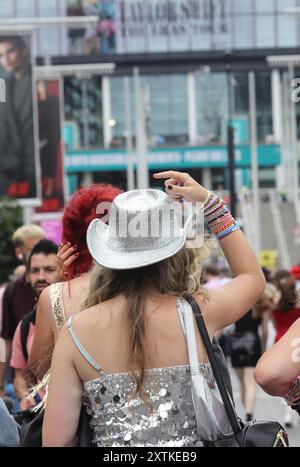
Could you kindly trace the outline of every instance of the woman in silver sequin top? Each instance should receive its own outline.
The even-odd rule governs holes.
[[[60,333],[52,361],[50,385],[43,429],[43,446],[74,446],[82,400],[92,419],[94,445],[114,447],[137,446],[194,446],[200,444],[191,393],[187,346],[181,323],[179,311],[181,297],[193,294],[200,305],[211,339],[215,332],[235,322],[253,306],[264,289],[265,281],[253,252],[243,234],[230,223],[228,234],[219,241],[235,278],[220,289],[207,293],[199,284],[201,263],[210,253],[210,245],[206,243],[191,244],[187,239],[186,221],[184,228],[180,227],[177,214],[179,209],[186,209],[190,203],[211,219],[217,207],[223,210],[227,220],[230,216],[220,199],[200,185],[187,174],[176,172],[166,172],[156,175],[156,179],[165,179],[167,197],[161,190],[137,190],[119,195],[112,204],[108,227],[98,221],[93,221],[88,229],[87,241],[91,255],[101,267],[95,266],[85,310],[72,318]],[[211,378],[207,357],[200,337],[197,332],[197,343],[201,370],[206,378]],[[173,202],[183,198],[186,202]]]

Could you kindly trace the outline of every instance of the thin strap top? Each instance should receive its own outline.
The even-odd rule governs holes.
[[[87,361],[96,371],[100,372],[103,370],[102,369],[87,351],[79,340],[74,329],[72,325],[73,316],[72,316],[68,319],[67,323],[67,327],[73,341],[78,350]]]

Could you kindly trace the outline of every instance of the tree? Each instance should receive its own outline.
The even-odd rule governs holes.
[[[13,199],[1,197],[0,200],[0,284],[6,282],[16,266],[19,264],[14,253],[14,247],[12,241],[12,236],[15,230],[22,225],[22,209]]]

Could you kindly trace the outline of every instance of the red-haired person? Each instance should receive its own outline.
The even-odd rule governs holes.
[[[38,302],[35,335],[29,359],[29,367],[41,380],[49,369],[53,350],[59,331],[66,320],[71,316],[79,312],[82,301],[86,298],[90,283],[90,274],[93,264],[93,260],[87,248],[86,239],[87,228],[92,220],[98,218],[105,222],[111,203],[116,196],[121,193],[120,189],[108,184],[99,184],[81,188],[73,194],[65,208],[62,222],[63,226],[63,245],[58,255],[58,261],[64,265],[64,274],[65,281],[54,284],[43,291]]]

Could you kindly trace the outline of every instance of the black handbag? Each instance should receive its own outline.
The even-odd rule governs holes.
[[[244,424],[240,421],[236,413],[232,402],[229,396],[219,369],[218,363],[214,353],[213,349],[199,305],[193,297],[189,295],[186,299],[190,305],[193,311],[202,340],[206,350],[216,383],[220,392],[231,427],[239,447],[289,447],[288,435],[280,423],[272,421],[254,421]]]
[[[29,423],[25,424],[21,429],[20,438],[20,447],[42,447],[42,428],[44,416],[44,410],[36,415],[34,419]],[[93,434],[90,425],[90,421],[91,417],[88,415],[84,406],[82,406],[80,414],[78,429],[77,434],[78,441],[76,447],[94,447],[92,441]]]

